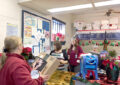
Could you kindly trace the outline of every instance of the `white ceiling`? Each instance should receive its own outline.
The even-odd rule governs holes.
[[[53,8],[65,7],[70,6],[78,5],[91,3],[95,2],[93,3],[97,2],[106,1],[110,1],[108,0],[25,0],[25,2],[22,0],[22,2],[19,2],[20,5],[30,8],[44,14],[51,14],[46,10]],[[120,8],[120,5],[115,5],[117,6],[111,6],[103,7],[93,8],[85,9],[73,10],[75,11],[61,12],[62,13],[69,13],[77,15],[91,13],[95,14],[93,13],[105,13],[107,10],[112,8],[113,9],[117,11],[119,11],[120,9],[117,8]]]

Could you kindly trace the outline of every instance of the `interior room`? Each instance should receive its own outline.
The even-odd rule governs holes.
[[[0,0],[0,60],[0,84],[3,85],[119,85],[120,79],[119,73],[120,69],[120,0]]]

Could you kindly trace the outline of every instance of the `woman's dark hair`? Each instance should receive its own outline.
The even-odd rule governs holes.
[[[74,46],[75,46],[75,50],[77,54],[77,48],[79,45],[79,40],[75,40],[75,44],[73,45],[72,43],[69,50],[71,52]]]
[[[55,41],[54,43],[54,47],[55,45],[56,47],[55,51],[59,51],[62,47],[61,43],[59,41]]]

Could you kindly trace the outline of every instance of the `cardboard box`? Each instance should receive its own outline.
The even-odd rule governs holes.
[[[59,60],[53,56],[47,55],[49,54],[41,53],[39,57],[47,61],[47,63],[45,67],[43,68],[41,72],[43,73],[41,74],[48,75],[49,75],[49,79],[51,76],[56,70],[59,66],[60,64]]]

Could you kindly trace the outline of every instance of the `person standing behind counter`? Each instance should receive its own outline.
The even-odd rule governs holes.
[[[73,38],[72,43],[69,49],[68,50],[69,62],[70,66],[69,70],[72,72],[79,72],[80,70],[80,66],[78,62],[77,62],[80,58],[79,59],[80,55],[81,53],[82,55],[83,51],[82,49],[79,45],[79,41],[75,39],[74,40]]]
[[[60,65],[58,68],[58,70],[67,70],[67,65],[65,64],[68,64],[68,56],[66,50],[62,50],[62,46],[60,42],[59,41],[55,41],[54,44],[54,49],[55,50],[51,51],[50,55],[54,56],[58,59],[59,59],[61,64]]]
[[[44,83],[44,81],[48,80],[48,76],[40,74],[40,77],[37,79],[32,79],[31,77],[31,73],[32,69],[28,64],[22,55],[21,56],[23,46],[22,45],[22,39],[18,37],[12,36],[11,37],[7,37],[4,42],[5,48],[6,53],[3,53],[1,58],[0,56],[0,85],[43,85]]]

